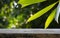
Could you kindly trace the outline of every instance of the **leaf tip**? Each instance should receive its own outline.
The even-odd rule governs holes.
[[[46,29],[46,27],[43,28]]]
[[[59,25],[58,19],[55,18],[55,20]]]
[[[26,22],[26,25],[29,21],[28,19]]]
[[[48,25],[47,27],[46,23],[44,29],[47,29]]]

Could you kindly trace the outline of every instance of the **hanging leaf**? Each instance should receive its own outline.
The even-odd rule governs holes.
[[[18,3],[22,5],[22,8],[32,4],[42,2],[47,0],[19,0],[19,2]]]
[[[55,18],[56,10],[57,9],[54,9],[47,19],[45,23],[45,30],[53,20]]]
[[[60,12],[60,2],[57,7],[57,11],[55,19],[57,23],[59,23],[58,20]]]
[[[44,14],[57,4],[57,2],[54,3],[46,7],[35,14],[30,17],[27,21],[28,22],[29,22],[43,15]]]

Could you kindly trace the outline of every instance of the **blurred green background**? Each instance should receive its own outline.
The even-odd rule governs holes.
[[[0,28],[13,28],[11,29],[20,28],[44,28],[44,25],[47,18],[53,9],[57,7],[58,4],[57,4],[49,11],[47,11],[49,12],[40,17],[28,23],[26,23],[26,22],[29,17],[37,12],[47,6],[59,0],[49,0],[39,3],[33,4],[23,8],[20,7],[23,5],[16,3],[20,0],[0,0]],[[58,25],[54,19],[53,21],[48,28],[60,28],[60,23]],[[60,20],[58,21],[60,22]],[[59,16],[59,18],[60,18],[60,17]]]

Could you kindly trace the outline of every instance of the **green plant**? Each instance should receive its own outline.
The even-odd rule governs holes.
[[[29,28],[32,27],[34,24],[33,24],[34,22],[31,23],[27,23],[32,21],[40,17],[43,15],[49,12],[48,11],[50,11],[51,12],[50,15],[48,17],[45,23],[45,27],[44,27],[46,29],[50,24],[53,21],[54,17],[57,23],[60,23],[58,22],[59,13],[60,13],[59,9],[60,10],[60,7],[59,7],[60,6],[60,3],[59,2],[60,0],[54,0],[54,2],[53,3],[51,3],[52,2],[52,0],[0,0],[0,28]],[[47,5],[43,7],[42,5],[42,8],[40,9],[40,7],[37,6],[36,4],[44,3],[48,1],[51,1],[51,2],[48,2],[52,4]],[[38,11],[35,11],[35,9],[39,8]],[[54,8],[52,11],[50,11],[52,8]],[[55,6],[58,4],[57,8]],[[30,17],[30,13],[31,13],[31,17]],[[34,5],[36,5],[34,6]],[[32,8],[32,7],[34,7]],[[58,10],[56,11],[56,10]],[[34,13],[34,12],[36,12]],[[38,19],[38,20],[40,20]],[[36,24],[37,25],[37,23]],[[58,4],[59,3],[59,4]],[[44,4],[43,4],[44,5]],[[31,5],[32,5],[32,6]],[[30,6],[31,6],[31,7]],[[55,7],[55,8],[54,7]],[[34,11],[33,10],[34,10]],[[40,22],[39,22],[40,23]],[[32,25],[31,25],[32,24]]]
[[[50,5],[39,11],[35,14],[30,17],[27,21],[27,23],[31,21],[36,19],[44,14],[54,7],[58,2],[59,1],[60,1],[60,0],[59,0],[58,1]],[[22,8],[27,6],[33,4],[40,2],[47,1],[45,0],[32,0],[32,2],[29,0],[22,0],[18,3],[22,4]],[[55,17],[56,13],[56,9],[54,9],[51,13],[47,19],[45,23],[45,30],[53,20]],[[56,18],[56,21],[58,21],[58,15]]]

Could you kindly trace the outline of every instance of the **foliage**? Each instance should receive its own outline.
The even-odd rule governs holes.
[[[22,5],[22,8],[32,4],[42,2],[47,0],[20,0],[18,3]]]
[[[35,23],[31,21],[33,21],[36,20],[37,18],[40,18],[41,19],[40,17],[48,12],[49,11],[58,3],[58,0],[52,3],[51,3],[52,2],[52,0],[50,0],[51,2],[49,2],[49,5],[44,6],[44,4],[43,5],[42,8],[41,7],[40,4],[41,4],[47,1],[48,2],[49,0],[0,0],[0,28],[33,28],[31,27],[32,25],[34,26],[33,24]],[[56,9],[54,8],[50,15],[48,15],[48,17],[45,23],[45,28],[47,28],[53,20],[55,18],[55,15],[56,15]],[[41,23],[40,22],[38,22],[39,20],[35,22]],[[50,18],[52,18],[50,19]],[[28,23],[28,22],[30,22]],[[51,4],[50,3],[51,3]],[[39,8],[38,7],[39,7]],[[37,8],[38,8],[38,9]],[[37,10],[36,10],[37,9]],[[41,20],[40,20],[41,21]],[[37,25],[38,25],[38,24]]]

